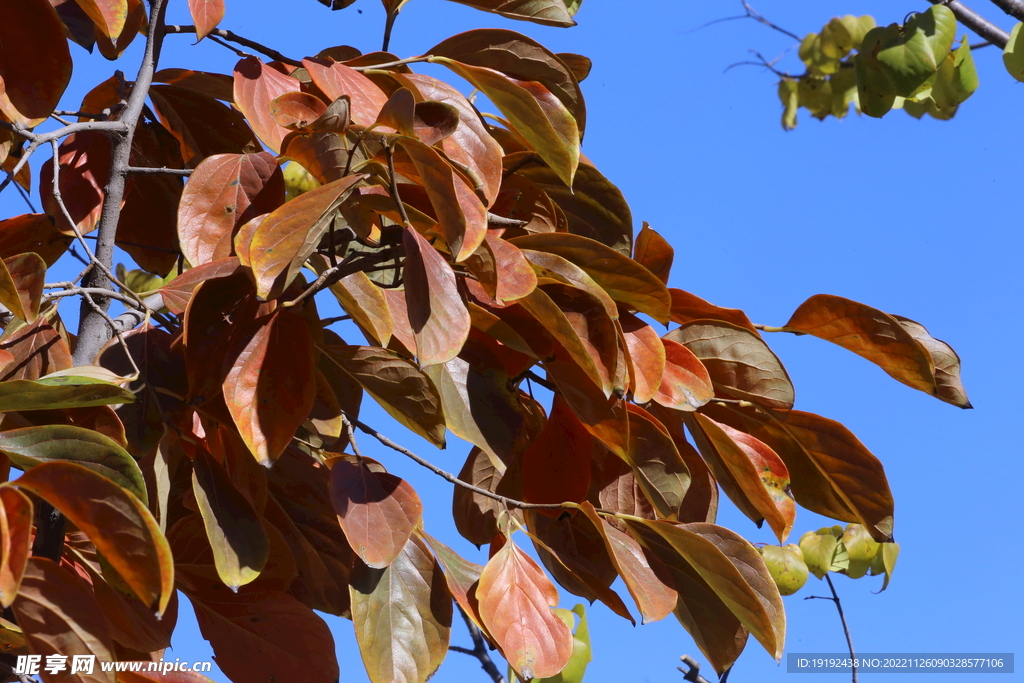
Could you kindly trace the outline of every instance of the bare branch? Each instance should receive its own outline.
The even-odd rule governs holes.
[[[684,673],[684,680],[694,683],[711,683],[699,674],[700,665],[693,658],[688,655],[684,655],[679,658],[689,669],[685,670],[681,667],[676,667],[680,671]],[[727,671],[725,675],[728,675],[728,669]]]
[[[1024,0],[989,0],[994,4],[1001,9],[1007,14],[1015,18],[1019,21],[1024,21]]]
[[[1002,49],[1006,46],[1009,36],[1004,30],[987,20],[957,0],[929,0],[934,4],[947,6],[954,14],[959,22],[965,25],[979,36]],[[1023,4],[1018,0],[992,0],[993,3],[1002,8],[1008,13],[1013,14],[1005,6],[1019,5]]]
[[[129,166],[124,169],[124,173],[131,175],[136,174],[141,175],[164,174],[170,175],[189,176],[193,173],[193,169],[178,169],[162,167],[139,167]]]
[[[500,672],[494,662],[490,657],[486,643],[480,630],[460,606],[459,611],[465,622],[475,647],[471,649],[450,645],[449,650],[465,654],[477,658],[484,670],[494,683],[506,683],[505,679]]]
[[[855,654],[850,631],[842,608],[841,603],[832,581],[828,573],[826,573],[825,578],[832,594],[832,598],[821,596],[808,596],[804,598],[805,600],[814,599],[820,599],[833,601],[839,614],[848,646],[852,665],[852,683],[858,683],[858,676],[856,664]]]
[[[295,66],[301,66],[301,61],[292,59],[275,50],[250,39],[240,36],[231,31],[222,29],[214,29],[209,34],[250,48],[274,60]],[[164,33],[171,34],[195,34],[196,30],[194,25],[167,25]]]

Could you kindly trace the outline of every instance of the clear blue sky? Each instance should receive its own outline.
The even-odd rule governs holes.
[[[779,335],[769,339],[796,382],[797,407],[845,422],[884,463],[897,501],[895,534],[903,550],[890,590],[875,596],[881,578],[836,579],[858,651],[892,653],[1014,652],[1024,641],[1022,621],[1020,504],[1024,454],[1019,434],[1022,319],[1021,157],[1024,87],[1006,75],[996,47],[975,52],[982,86],[952,122],[917,121],[898,111],[880,121],[856,116],[819,123],[803,112],[796,132],[782,132],[774,76],[753,66],[722,71],[756,49],[770,59],[794,46],[792,40],[752,21],[734,21],[691,32],[708,21],[741,13],[739,2],[585,0],[576,28],[564,30],[513,22],[440,0],[411,0],[397,23],[391,50],[404,57],[420,53],[449,35],[478,26],[508,27],[534,36],[554,50],[584,53],[594,60],[594,72],[583,85],[589,119],[584,153],[625,192],[637,223],[646,219],[677,248],[672,284],[721,305],[744,308],[757,323],[781,325],[804,299],[816,293],[836,293],[920,321],[959,352],[973,411],[962,411],[898,384],[870,363],[819,340]],[[333,14],[313,0],[229,0],[224,27],[298,57],[346,42],[369,52],[379,48],[383,14],[377,0],[364,0]],[[679,681],[678,656],[700,652],[674,618],[635,629],[599,604],[590,611],[595,657],[586,680],[618,683]],[[817,30],[834,14],[872,14],[883,24],[929,6],[922,0],[761,0],[754,6],[772,21],[800,35]],[[787,652],[843,652],[846,641],[831,603],[801,598],[828,590],[814,578],[800,593],[785,599],[789,624]],[[424,499],[426,529],[481,564],[486,556],[458,537],[450,520],[451,487],[363,438],[365,450],[411,481]],[[162,64],[230,73],[236,57],[217,45],[190,46],[188,37],[169,36]],[[63,106],[75,109],[84,92],[119,68],[130,74],[137,68],[138,45],[116,66],[72,46],[77,69]],[[453,439],[445,453],[398,429],[378,410],[367,410],[366,419],[449,470],[458,471],[469,447]],[[734,683],[794,679],[752,641],[729,679]],[[365,681],[350,622],[328,617],[336,639],[343,681]],[[184,602],[171,658],[206,659],[209,655]],[[434,678],[440,683],[487,680],[473,659],[453,652]],[[718,520],[756,542],[774,540],[725,504]],[[11,188],[0,197],[0,217],[26,211]],[[797,515],[794,538],[827,522],[802,510]],[[170,22],[190,23],[183,0],[171,0]],[[1007,28],[1013,25],[985,1],[973,4]],[[460,622],[453,631],[453,644],[470,644]],[[794,48],[779,66],[799,71]],[[876,675],[866,680],[906,682],[906,677]],[[994,680],[963,673],[956,681]]]

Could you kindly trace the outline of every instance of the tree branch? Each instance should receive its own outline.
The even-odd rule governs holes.
[[[684,655],[679,658],[689,669],[685,670],[681,667],[676,668],[684,674],[684,680],[694,683],[711,683],[699,673],[700,666],[693,658],[688,655]],[[725,675],[729,675],[727,670]]]
[[[274,60],[294,66],[302,66],[301,61],[292,59],[273,49],[224,29],[214,29],[208,34],[231,41],[252,49]],[[167,25],[164,33],[171,34],[195,34],[196,30],[194,25]]]
[[[507,683],[489,655],[488,648],[480,630],[460,606],[459,611],[468,629],[474,644],[473,650],[457,646],[450,646],[449,650],[465,654],[477,658],[483,669],[490,677],[493,683]]]
[[[87,288],[112,289],[112,279],[108,274],[112,263],[117,227],[126,186],[132,142],[159,59],[164,33],[164,18],[167,0],[151,0],[148,34],[143,59],[121,118],[125,130],[115,137],[112,145],[110,178],[105,190],[105,195],[97,235],[95,258],[103,267],[91,270],[82,283]],[[98,297],[95,301],[99,309],[94,309],[87,301],[82,302],[78,340],[73,355],[74,366],[91,363],[104,344],[111,338],[112,330],[108,327],[105,313],[110,303],[109,297]],[[92,122],[93,126],[107,122]]]
[[[832,598],[820,596],[808,596],[804,598],[805,600],[814,599],[820,599],[833,601],[837,608],[841,621],[848,646],[852,665],[852,683],[858,683],[858,676],[855,657],[854,647],[852,641],[851,634],[842,608],[841,603],[830,576],[826,572],[825,577],[832,594]]]
[[[989,0],[994,4],[1001,9],[1007,14],[1021,21],[1024,21],[1024,0]]]
[[[954,14],[959,22],[965,25],[979,36],[1002,49],[1006,46],[1009,36],[1004,30],[987,20],[957,0],[929,0],[934,4],[947,6]],[[1022,4],[1017,0],[992,0],[993,3],[1010,13],[1012,13],[1002,5],[1015,5]]]

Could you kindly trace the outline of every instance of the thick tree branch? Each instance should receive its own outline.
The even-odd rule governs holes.
[[[477,658],[483,669],[490,677],[493,683],[506,683],[505,679],[500,672],[494,662],[490,657],[486,643],[480,630],[460,606],[459,611],[468,629],[474,644],[474,648],[470,649],[457,646],[450,646],[449,650],[465,654]]]
[[[1024,21],[1024,0],[989,0],[1007,14],[1021,21]]]
[[[152,0],[147,39],[143,59],[121,118],[126,130],[115,137],[112,145],[110,178],[105,190],[105,196],[100,219],[94,258],[104,267],[91,270],[82,285],[88,288],[112,289],[113,285],[108,273],[112,262],[117,228],[128,175],[124,172],[130,165],[130,155],[135,131],[145,103],[159,59],[164,33],[164,17],[167,0]],[[90,364],[112,334],[104,314],[110,303],[109,297],[95,298],[96,309],[83,299],[81,310],[81,320],[73,361],[75,365]],[[94,125],[107,122],[93,122]]]
[[[979,36],[1002,49],[1006,46],[1009,36],[1004,30],[987,20],[957,0],[929,0],[934,4],[946,5],[954,14],[959,22],[965,25]],[[997,6],[1016,4],[1021,4],[1012,0],[991,0]]]
[[[224,29],[213,29],[209,35],[216,36],[252,49],[274,60],[294,66],[302,66],[301,61],[292,59],[273,49]],[[171,34],[195,34],[196,30],[194,25],[167,25],[164,33]]]

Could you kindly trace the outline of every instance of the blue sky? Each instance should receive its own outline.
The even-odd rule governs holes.
[[[744,308],[754,322],[780,326],[803,300],[816,293],[839,294],[918,321],[959,351],[973,411],[962,411],[895,382],[868,362],[820,340],[773,334],[769,339],[796,383],[798,408],[842,421],[884,462],[896,500],[895,536],[903,548],[891,588],[877,596],[881,578],[835,579],[858,651],[882,653],[1012,653],[1024,640],[1022,624],[1020,490],[1024,477],[1019,429],[1022,335],[1021,157],[1024,141],[1020,120],[1024,87],[1007,76],[996,47],[975,52],[982,86],[952,121],[916,120],[896,111],[880,121],[856,116],[819,123],[802,111],[797,131],[783,133],[774,75],[750,66],[723,71],[755,49],[770,59],[794,46],[792,40],[749,19],[692,30],[710,21],[741,13],[740,3],[586,0],[572,30],[512,22],[441,0],[410,0],[398,21],[391,50],[402,56],[419,54],[449,35],[482,25],[511,28],[533,36],[554,50],[582,53],[594,59],[594,71],[583,87],[589,109],[584,153],[626,194],[638,226],[645,219],[673,243],[677,254],[671,283],[720,305]],[[224,27],[298,57],[346,42],[367,51],[379,49],[383,12],[377,0],[363,0],[332,14],[314,0],[229,0]],[[700,653],[675,619],[634,628],[598,604],[590,612],[595,658],[585,680],[646,683],[679,680],[678,655]],[[928,6],[923,1],[762,0],[754,6],[772,21],[802,36],[837,14],[872,14],[883,24]],[[812,578],[806,588],[785,600],[789,624],[787,652],[844,652],[846,643],[833,605],[803,596],[827,594],[827,586]],[[364,449],[414,485],[424,499],[426,529],[479,563],[486,557],[457,536],[450,519],[451,486],[396,455],[364,440]],[[188,37],[169,36],[162,64],[230,73],[237,57],[215,44],[190,45]],[[72,47],[77,69],[63,105],[75,109],[84,92],[119,68],[130,74],[137,66],[138,44],[116,65]],[[454,439],[443,453],[394,426],[380,410],[369,410],[364,419],[448,470],[458,471],[469,448]],[[752,641],[729,680],[734,682],[793,679]],[[328,617],[336,638],[343,681],[365,681],[350,622]],[[184,604],[171,658],[206,660],[210,654]],[[433,681],[486,681],[474,660],[453,652]],[[754,542],[774,541],[725,503],[718,520]],[[10,189],[0,196],[0,217],[25,212],[22,200]],[[827,522],[800,509],[793,537]],[[172,0],[169,22],[190,23],[183,0]],[[1013,25],[986,2],[974,5],[1008,29]],[[452,644],[470,644],[461,623],[455,624]],[[779,67],[800,71],[793,48]],[[982,675],[961,674],[956,681],[982,680]],[[907,680],[875,674],[870,681]],[[562,590],[566,607],[576,602]]]

